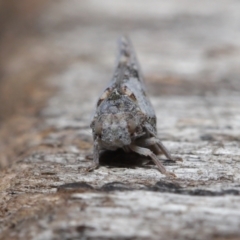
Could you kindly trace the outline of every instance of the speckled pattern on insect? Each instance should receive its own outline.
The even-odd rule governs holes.
[[[88,170],[93,170],[99,166],[99,154],[101,150],[114,150],[121,148],[128,152],[132,151],[144,156],[149,157],[157,166],[160,172],[163,174],[171,176],[175,176],[174,173],[168,172],[162,164],[157,156],[158,155],[163,153],[171,161],[181,160],[181,158],[173,158],[166,148],[157,137],[156,122],[156,116],[153,108],[147,96],[140,68],[136,59],[134,51],[130,41],[127,37],[121,37],[119,41],[119,55],[113,77],[108,86],[99,98],[94,116],[90,126],[91,126],[93,132],[94,144],[93,165]]]

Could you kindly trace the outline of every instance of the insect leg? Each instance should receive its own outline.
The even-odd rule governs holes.
[[[174,173],[168,172],[167,171],[165,168],[154,153],[150,150],[146,148],[140,147],[135,145],[131,145],[129,146],[132,151],[144,156],[149,157],[151,158],[153,162],[157,165],[158,168],[161,173],[167,176],[172,176],[176,177]]]
[[[90,171],[92,171],[98,168],[99,166],[99,154],[100,150],[99,149],[98,139],[97,137],[94,141],[93,156],[93,162],[91,166],[87,168],[88,173]]]
[[[153,146],[157,146],[164,154],[167,158],[167,159],[175,162],[177,161],[181,161],[183,160],[179,157],[173,157],[167,149],[159,139],[155,137],[150,137],[152,138],[142,139],[136,142],[139,144],[144,147]]]

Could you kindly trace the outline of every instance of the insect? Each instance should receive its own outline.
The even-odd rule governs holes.
[[[156,116],[152,105],[147,97],[142,75],[130,40],[126,37],[121,37],[119,41],[119,54],[114,73],[109,85],[102,94],[97,103],[96,111],[90,126],[92,129],[94,142],[93,157],[93,165],[87,170],[92,171],[99,166],[99,155],[101,150],[115,150],[121,148],[126,152],[134,152],[152,159],[161,173],[170,176],[175,176],[175,174],[167,171],[157,156],[162,153],[171,161],[181,160],[181,158],[173,158],[167,149],[157,137],[156,120]]]

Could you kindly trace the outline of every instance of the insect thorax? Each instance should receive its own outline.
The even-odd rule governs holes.
[[[132,141],[139,136],[144,134],[143,131],[143,124],[145,116],[141,112],[136,103],[132,99],[127,96],[118,94],[115,90],[108,98],[102,101],[98,107],[92,126],[93,130],[93,134],[100,139],[100,141],[104,148],[113,149],[131,144]]]

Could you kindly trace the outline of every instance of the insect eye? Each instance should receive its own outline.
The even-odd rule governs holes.
[[[103,101],[109,97],[107,96],[109,96],[111,91],[109,90],[111,89],[107,88],[99,99],[97,103],[97,106],[99,106],[102,102]]]
[[[122,88],[123,93],[133,100],[134,101],[136,101],[136,98],[133,92],[125,86]]]

